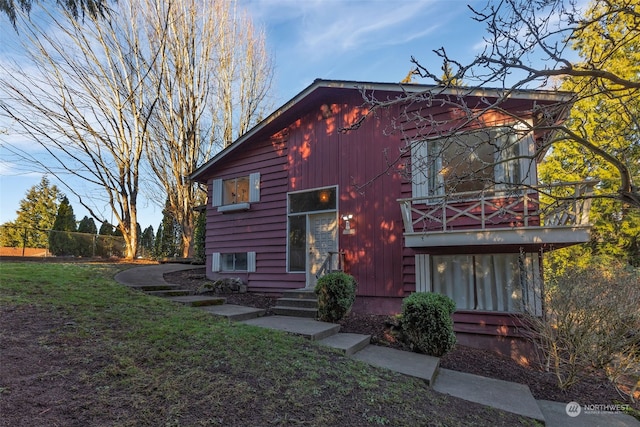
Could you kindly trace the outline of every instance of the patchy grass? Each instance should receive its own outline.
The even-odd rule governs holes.
[[[420,380],[383,370],[343,357],[335,351],[294,336],[219,319],[199,310],[181,306],[131,290],[111,280],[121,266],[100,264],[64,264],[2,263],[0,267],[0,349],[7,362],[0,365],[0,411],[8,425],[45,425],[194,426],[300,425],[317,426],[340,425],[427,425],[432,426],[537,425],[534,421],[436,393]]]

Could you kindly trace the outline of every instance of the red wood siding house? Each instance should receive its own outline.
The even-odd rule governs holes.
[[[430,163],[428,149],[416,145],[406,150],[408,136],[419,133],[414,122],[399,122],[402,105],[379,111],[362,121],[356,130],[343,131],[366,115],[361,89],[375,94],[380,99],[400,97],[404,90],[419,91],[434,89],[427,86],[318,80],[193,173],[191,178],[208,186],[206,245],[208,278],[240,277],[247,283],[249,291],[267,293],[314,286],[316,273],[330,252],[344,252],[345,271],[355,277],[359,285],[354,311],[383,314],[398,313],[403,298],[415,291],[443,292],[455,299],[459,309],[454,318],[460,343],[502,345],[504,351],[512,351],[512,338],[517,335],[512,318],[521,303],[539,311],[542,288],[539,282],[541,249],[585,242],[589,234],[585,214],[586,206],[558,206],[557,217],[541,217],[535,165],[516,165],[514,170],[526,185],[526,190],[463,188],[462,197],[451,197],[445,173],[418,176],[419,162]],[[530,92],[516,94],[505,106],[519,112],[531,112],[532,102],[556,101],[558,94]],[[414,106],[419,114],[454,117],[455,111],[449,107],[434,103]],[[535,144],[535,134],[518,145],[525,151]],[[499,120],[493,116],[487,120],[487,128],[498,129]],[[525,275],[532,284],[521,288],[511,282],[524,280]],[[492,96],[491,91],[478,92],[468,97]],[[392,123],[403,132],[390,132]],[[389,162],[400,154],[400,161]]]

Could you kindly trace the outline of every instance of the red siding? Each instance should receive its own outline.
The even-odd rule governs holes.
[[[261,172],[261,198],[259,203],[253,203],[249,211],[222,214],[212,207],[208,207],[207,236],[207,255],[217,252],[255,251],[257,272],[245,275],[251,291],[280,291],[284,289],[302,287],[305,283],[305,274],[286,272],[287,192],[338,185],[338,214],[354,214],[352,224],[356,234],[343,235],[344,223],[340,219],[339,234],[339,249],[345,251],[346,269],[359,282],[358,295],[404,297],[402,253],[402,224],[399,206],[396,201],[400,196],[400,176],[396,173],[378,175],[386,170],[385,151],[397,153],[402,140],[397,135],[385,137],[379,120],[366,120],[360,130],[343,133],[340,129],[354,122],[363,113],[358,106],[362,103],[361,97],[356,93],[351,99],[327,100],[306,113],[287,128],[286,137],[247,141],[240,152],[233,153],[218,166],[210,180],[229,178],[255,172]]]

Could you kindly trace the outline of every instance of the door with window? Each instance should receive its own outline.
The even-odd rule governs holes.
[[[317,281],[316,275],[320,270],[329,252],[338,251],[337,186],[311,190],[288,193],[288,231],[287,254],[287,272],[305,274],[305,287],[314,287]]]
[[[337,231],[338,227],[336,213],[325,213],[323,214],[314,214],[308,215],[309,225],[307,240],[308,246],[307,269],[307,287],[315,287],[317,280],[316,276],[328,256],[329,252],[337,252]]]

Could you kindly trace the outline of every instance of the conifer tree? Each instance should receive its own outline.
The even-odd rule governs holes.
[[[17,217],[15,221],[5,223],[0,237],[3,246],[18,247],[23,246],[37,248],[46,248],[48,244],[48,231],[52,229],[58,210],[58,200],[61,195],[61,193],[55,185],[51,185],[47,177],[43,176],[39,184],[32,186],[27,192],[24,199],[20,200],[18,212],[16,211]]]
[[[68,198],[64,196],[58,208],[58,212],[49,237],[49,249],[55,256],[68,256],[77,254],[77,245],[71,233],[76,231],[76,222],[72,207],[69,202]]]

